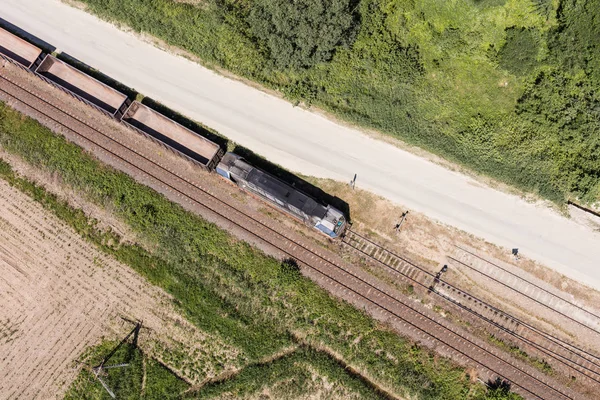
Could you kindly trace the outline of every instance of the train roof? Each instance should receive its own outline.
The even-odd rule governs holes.
[[[89,75],[51,55],[47,55],[42,63],[36,68],[36,72],[52,81],[61,87],[75,94],[102,109],[114,115],[127,99],[126,95],[101,82]]]
[[[236,178],[244,180],[262,190],[270,194],[281,202],[286,203],[302,211],[308,215],[320,218],[324,218],[327,213],[327,208],[302,192],[285,183],[277,178],[259,169],[248,164],[240,157],[232,153],[227,153],[223,158],[221,163],[226,165],[230,173]]]
[[[308,215],[320,218],[324,218],[327,212],[325,207],[303,193],[288,185],[268,174],[255,168],[248,174],[247,181],[266,191],[282,202],[287,203],[301,210]]]

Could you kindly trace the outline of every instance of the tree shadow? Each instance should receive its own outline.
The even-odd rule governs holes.
[[[494,380],[488,380],[487,385],[489,389],[489,390],[508,394],[510,392],[511,388],[511,384],[509,381],[502,379],[498,377]]]
[[[282,269],[287,272],[292,273],[299,273],[300,271],[300,267],[296,260],[292,257],[288,257],[283,260],[281,264]]]

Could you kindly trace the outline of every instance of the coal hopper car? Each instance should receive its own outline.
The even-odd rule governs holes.
[[[322,205],[310,197],[273,176],[247,163],[241,156],[228,152],[223,156],[215,171],[224,178],[233,182],[241,188],[266,200],[288,214],[301,220],[306,224],[315,228],[333,239],[342,235],[346,226],[346,221],[343,213],[330,205]]]

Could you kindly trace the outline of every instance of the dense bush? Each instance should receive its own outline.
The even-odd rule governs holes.
[[[589,201],[593,201],[600,197],[600,188],[597,184],[600,180],[600,96],[599,87],[594,87],[584,75],[572,76],[556,69],[539,74],[534,83],[528,86],[524,94],[519,100],[516,110],[518,115],[524,119],[523,123],[529,135],[529,141],[536,144],[539,152],[535,158],[553,160],[551,171],[558,181],[562,191],[573,194]],[[542,126],[544,131],[539,131]]]
[[[534,31],[530,29],[516,28],[509,28],[506,34],[506,42],[499,53],[499,63],[500,67],[509,71],[519,76],[524,76],[533,72],[537,64],[537,57],[539,49],[536,36]]]
[[[350,0],[258,0],[253,3],[247,19],[252,34],[268,51],[268,56],[278,67],[307,68],[321,62],[330,60],[338,46],[347,46],[353,42],[358,23],[355,11],[356,5]]]

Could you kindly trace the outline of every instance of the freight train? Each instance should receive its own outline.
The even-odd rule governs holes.
[[[139,133],[149,138],[206,170],[215,171],[224,178],[275,206],[280,210],[314,228],[331,238],[337,238],[343,235],[347,223],[343,213],[330,205],[324,205],[300,191],[264,171],[252,166],[240,156],[230,152],[225,154],[219,145],[188,129],[153,109],[137,101],[131,102],[128,96],[106,85],[80,70],[49,54],[44,53],[41,49],[5,30],[0,27],[0,58],[18,66]]]

